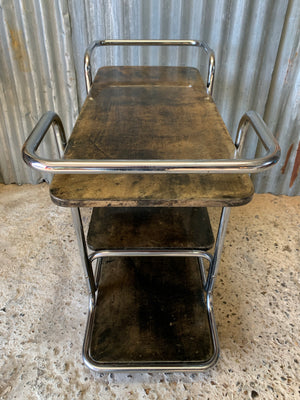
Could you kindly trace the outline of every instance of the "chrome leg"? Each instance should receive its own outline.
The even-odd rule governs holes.
[[[79,208],[73,208],[71,209],[74,226],[76,232],[78,244],[81,260],[84,270],[85,276],[87,283],[89,294],[92,299],[93,305],[95,301],[95,295],[96,289],[95,280],[93,272],[92,265],[88,257],[84,233],[81,216]]]
[[[212,300],[212,293],[214,282],[217,272],[224,243],[225,235],[230,213],[230,208],[223,208],[222,211],[216,241],[214,254],[213,256],[204,251],[198,250],[166,249],[162,248],[158,250],[152,249],[147,250],[135,249],[129,250],[121,249],[96,251],[88,255],[81,217],[79,209],[73,208],[72,213],[75,227],[82,261],[84,268],[90,294],[89,311],[83,348],[83,359],[86,365],[91,369],[95,371],[140,371],[161,370],[165,372],[180,371],[198,371],[203,370],[214,365],[218,358],[220,351],[216,324],[214,316]],[[146,362],[145,364],[125,362],[120,364],[113,362],[107,362],[93,358],[93,354],[91,349],[94,323],[96,315],[96,307],[95,300],[101,274],[102,260],[108,257],[129,257],[155,257],[159,256],[174,257],[188,257],[197,258],[204,289],[204,295],[206,299],[206,306],[210,332],[212,343],[212,351],[210,359],[198,364],[185,362],[172,364],[166,361],[166,363],[157,363],[154,359],[153,363]],[[208,273],[206,274],[204,258],[209,262],[209,266]],[[95,262],[95,272],[93,272],[93,262]]]
[[[96,290],[98,290],[99,284],[101,273],[102,262],[102,258],[98,258],[96,263],[95,272],[95,280]]]
[[[211,294],[213,289],[215,278],[216,277],[220,261],[220,259],[224,243],[226,231],[230,213],[230,208],[225,206],[222,210],[217,237],[213,259],[209,269],[206,283],[205,290],[207,294]]]
[[[216,325],[213,311],[212,298],[211,294],[206,294],[206,305],[207,315],[204,310],[203,317],[208,317],[209,329],[212,345],[212,349],[210,358],[200,362],[193,360],[173,362],[169,360],[162,361],[154,358],[152,361],[147,360],[145,361],[127,358],[119,362],[109,360],[110,353],[108,349],[108,359],[98,359],[92,347],[92,341],[95,333],[94,328],[95,319],[101,315],[104,311],[96,307],[101,307],[101,297],[103,293],[99,292],[96,296],[100,296],[100,301],[95,307],[90,300],[88,318],[83,347],[83,359],[86,366],[92,370],[98,372],[115,372],[119,371],[146,372],[154,371],[171,372],[179,371],[182,372],[198,372],[211,367],[215,364],[219,356],[220,351]],[[213,258],[204,252],[189,250],[160,250],[159,251],[139,250],[115,250],[111,251],[105,250],[91,254],[89,259],[95,262],[102,261],[107,257],[116,256],[129,257],[143,257],[156,256],[185,257],[198,258],[200,268],[200,260],[203,258],[211,262]]]
[[[211,334],[213,343],[214,351],[214,356],[212,360],[211,361],[211,365],[212,365],[216,362],[218,358],[220,353],[220,349],[218,337],[217,328],[214,315],[213,307],[213,303],[211,294],[207,294],[207,299],[206,297],[208,316],[211,330]]]
[[[202,258],[200,257],[199,256],[198,261],[200,274],[202,282],[203,288],[205,288],[206,284],[206,276],[204,263]]]

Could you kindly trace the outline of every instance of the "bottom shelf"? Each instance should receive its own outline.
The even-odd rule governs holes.
[[[119,258],[107,258],[102,261],[100,281],[96,305],[91,311],[84,348],[84,358],[87,365],[94,370],[141,370],[145,369],[184,370],[190,369],[195,370],[207,368],[216,361],[218,354],[216,334],[214,330],[213,316],[208,309],[202,286],[197,258],[165,257],[121,257]]]

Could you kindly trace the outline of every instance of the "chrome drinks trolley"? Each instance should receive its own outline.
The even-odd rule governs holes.
[[[276,163],[280,155],[279,146],[260,116],[252,111],[242,116],[234,144],[212,98],[215,66],[214,52],[204,42],[192,40],[100,40],[92,43],[85,52],[84,63],[87,97],[67,144],[62,122],[56,113],[48,112],[40,120],[23,147],[23,159],[31,167],[54,174],[50,189],[51,199],[59,206],[71,207],[80,253],[89,291],[89,312],[83,348],[83,358],[88,367],[97,371],[135,370],[198,371],[212,366],[218,358],[219,346],[213,311],[212,296],[231,207],[245,204],[251,200],[254,190],[249,174],[263,171]],[[101,67],[93,78],[90,61],[93,49],[103,46],[194,46],[205,52],[208,58],[208,77],[205,85],[197,69],[188,67],[144,66]],[[243,146],[250,125],[267,151],[265,157],[248,160],[242,158]],[[37,149],[51,126],[53,126],[60,158],[55,160],[44,159],[37,155]],[[221,207],[221,216],[215,241],[206,207]],[[85,236],[80,207],[93,208],[87,234]],[[208,250],[214,247],[212,255]]]

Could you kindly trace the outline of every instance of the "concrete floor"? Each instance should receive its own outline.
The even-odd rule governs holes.
[[[72,228],[69,210],[57,207],[50,202],[47,184],[34,186],[26,185],[21,187],[0,185],[0,261],[0,333],[1,337],[0,382],[0,399],[222,399],[300,399],[300,373],[299,322],[300,312],[299,253],[300,197],[291,198],[257,194],[249,205],[233,209],[214,296],[215,312],[221,348],[221,356],[216,366],[206,372],[189,374],[140,373],[134,374],[97,374],[90,371],[84,366],[81,357],[81,350],[87,314],[87,294],[82,271],[79,263],[75,236]]]

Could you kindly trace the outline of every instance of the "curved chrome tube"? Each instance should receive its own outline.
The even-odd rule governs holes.
[[[277,141],[270,130],[261,117],[257,112],[253,111],[248,111],[243,115],[241,119],[237,130],[237,134],[235,142],[236,150],[235,158],[240,157],[244,147],[245,138],[248,131],[249,125],[251,125],[262,143],[265,149],[270,153],[274,154],[274,158],[275,156],[278,160],[280,156],[280,149],[279,145]]]
[[[209,59],[208,75],[207,80],[207,94],[212,96],[215,67],[215,57],[214,52],[208,45],[208,44],[202,41],[192,40],[96,40],[91,43],[86,50],[84,57],[84,72],[85,74],[86,90],[88,94],[90,90],[93,82],[91,67],[91,58],[93,50],[97,47],[104,46],[193,46],[202,48],[208,55]]]
[[[23,159],[26,164],[36,169],[42,170],[46,170],[47,168],[41,168],[41,162],[48,160],[40,160],[36,154],[37,150],[45,136],[51,126],[59,128],[56,130],[54,130],[56,142],[58,150],[59,156],[63,157],[64,150],[67,142],[63,125],[61,119],[55,112],[49,111],[43,115],[23,145],[22,150]]]
[[[236,148],[236,157],[240,155],[243,147],[245,136],[248,131],[249,124],[251,125],[264,146],[267,150],[267,154],[263,157],[250,160],[244,159],[220,160],[222,159],[208,160],[89,160],[81,159],[71,160],[67,159],[51,160],[39,157],[36,152],[42,140],[52,124],[59,128],[59,133],[56,137],[60,144],[61,149],[65,146],[66,140],[63,126],[60,119],[57,114],[50,112],[46,113],[40,120],[26,141],[22,149],[24,161],[30,166],[38,170],[59,174],[88,174],[111,173],[219,173],[256,173],[271,167],[280,159],[280,148],[276,140],[260,116],[255,111],[250,111],[243,116],[240,123],[235,144]]]
[[[147,250],[126,250],[122,249],[114,250],[104,250],[91,253],[89,257],[89,261],[92,262],[99,258],[108,257],[125,257],[129,256],[134,257],[158,257],[162,256],[175,257],[199,257],[203,258],[207,260],[211,263],[213,259],[212,255],[208,253],[201,250],[171,250],[161,248],[163,249],[155,250],[151,249]]]
[[[142,364],[138,362],[121,362],[103,362],[95,360],[91,355],[90,352],[96,308],[92,298],[90,296],[88,317],[86,325],[86,329],[82,351],[83,361],[87,367],[96,372],[117,372],[126,370],[127,372],[132,371],[132,372],[149,371],[176,372],[176,371],[197,372],[211,368],[217,361],[219,356],[220,350],[216,323],[213,310],[212,293],[207,293],[206,300],[207,313],[213,349],[212,357],[206,361],[199,364],[196,362],[168,362],[164,365],[160,365],[156,362]],[[101,292],[97,295],[101,296]]]
[[[168,362],[164,365],[154,362],[143,365],[138,362],[101,362],[96,360],[91,357],[90,351],[92,336],[94,317],[95,319],[95,304],[94,299],[90,296],[88,319],[86,329],[82,353],[84,362],[89,368],[95,371],[120,371],[124,370],[129,371],[165,371],[163,372],[187,371],[187,372],[204,370],[214,365],[218,359],[219,353],[219,345],[216,326],[213,311],[211,294],[209,293],[206,298],[207,306],[207,312],[213,348],[213,352],[212,357],[203,363],[191,362]],[[150,250],[126,250],[122,249],[97,251],[90,254],[89,259],[90,263],[95,261],[104,257],[144,257],[148,256],[153,257],[163,256],[174,257],[199,257],[208,260],[210,264],[213,262],[213,256],[206,252],[200,250],[168,249],[163,248],[158,250],[148,249]],[[101,296],[101,291],[96,295]]]

